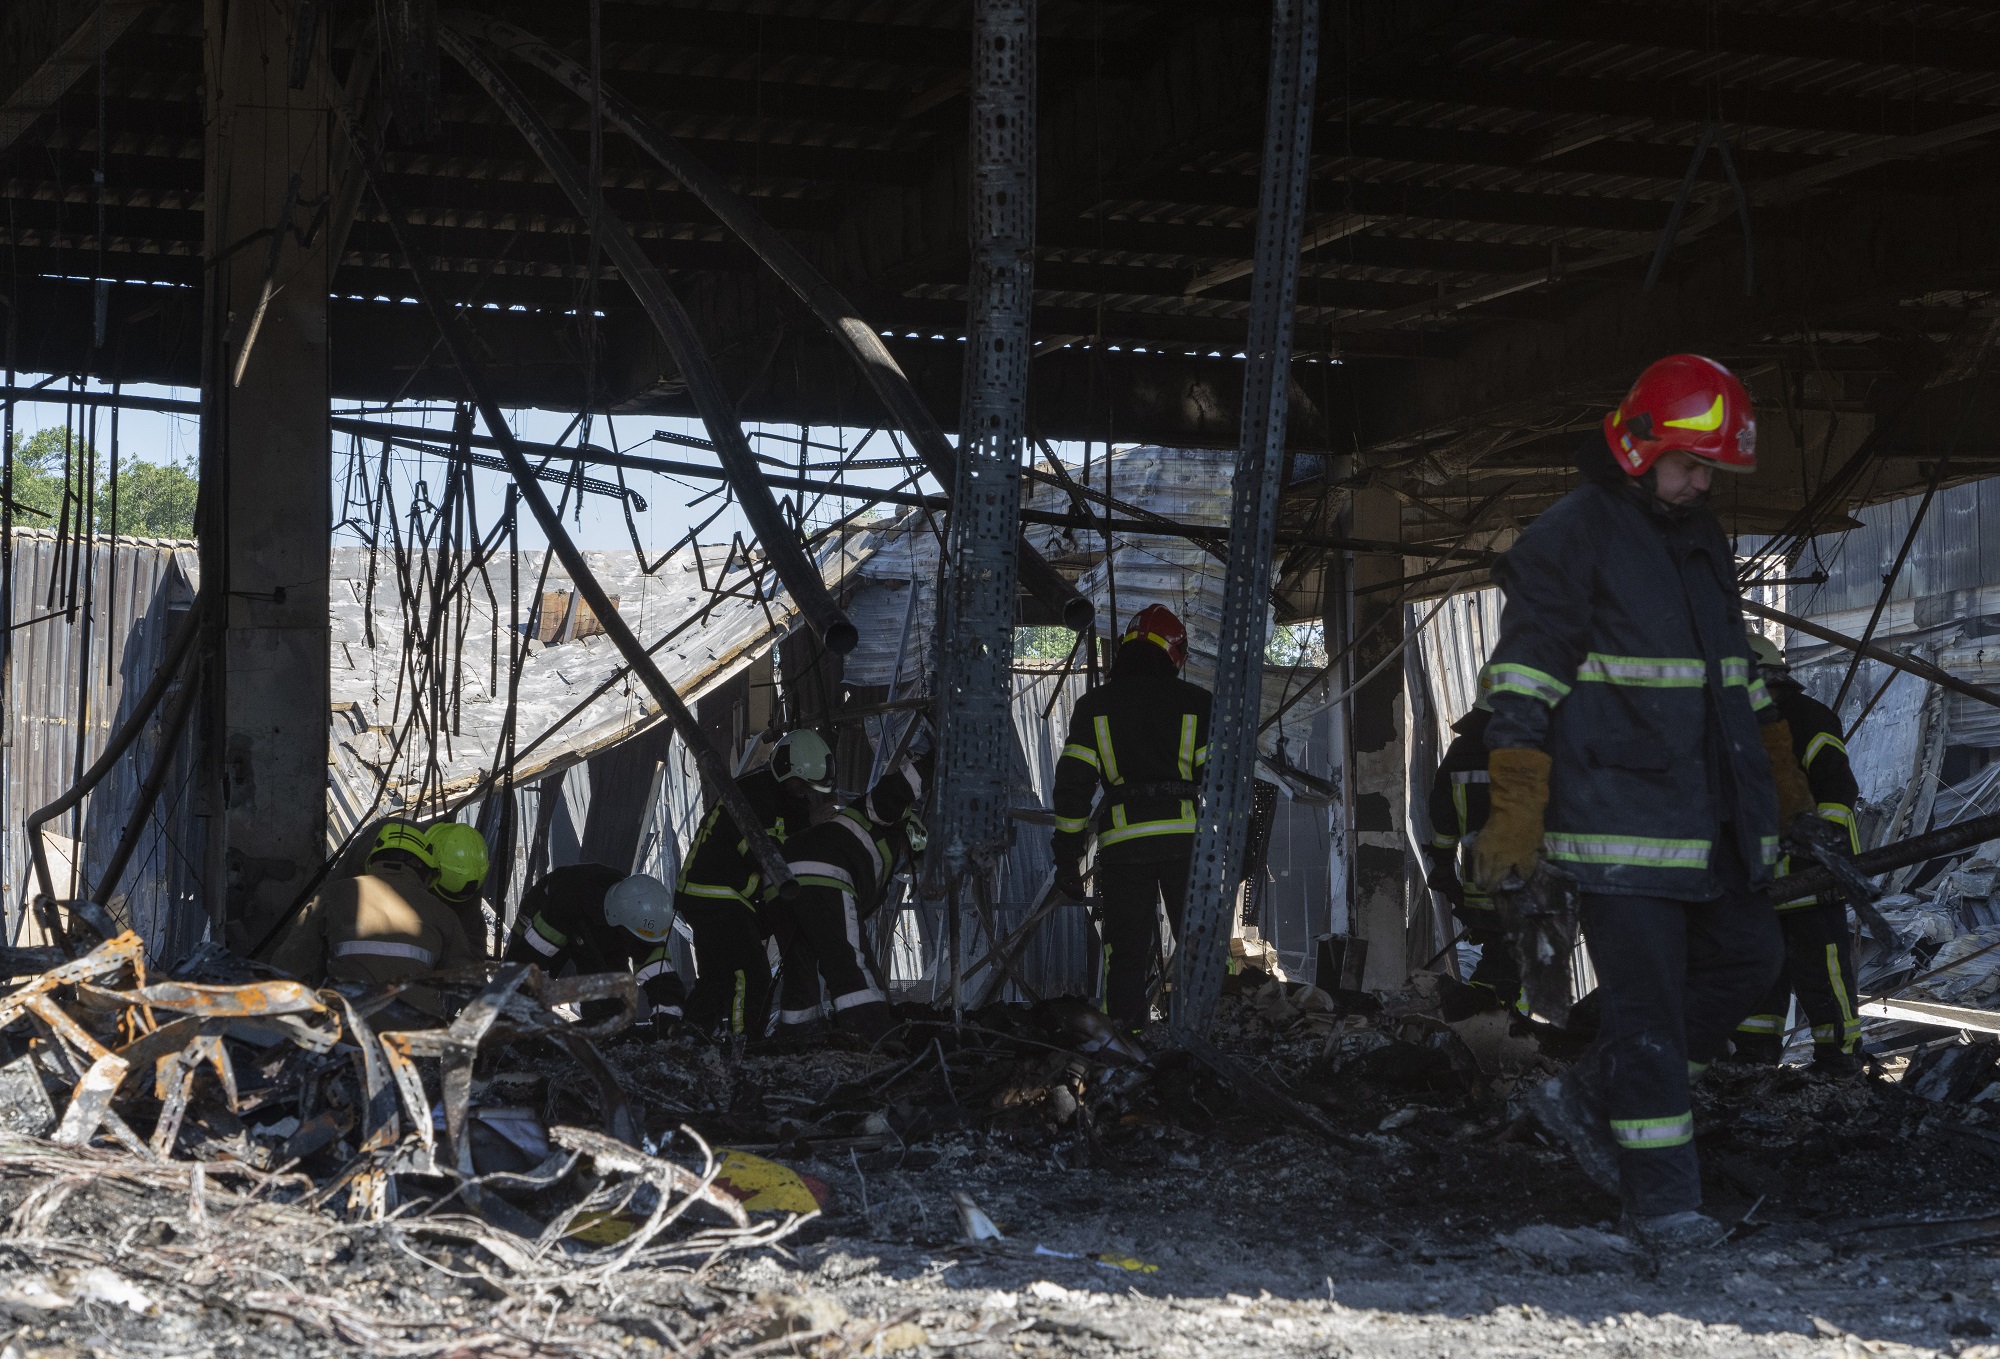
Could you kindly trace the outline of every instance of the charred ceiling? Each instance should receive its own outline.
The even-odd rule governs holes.
[[[1350,454],[1347,477],[1404,495],[1408,536],[1437,539],[1518,519],[1564,485],[1569,446],[1644,360],[1672,347],[1710,351],[1746,373],[1759,399],[1772,475],[1736,498],[1738,528],[1767,532],[1792,522],[1824,476],[1883,428],[1849,503],[1921,485],[1946,451],[1956,480],[1995,458],[1985,408],[1988,291],[2000,285],[1992,184],[2000,145],[2000,13],[1985,5],[1844,0],[1352,0],[1327,12],[1292,376],[1293,447]],[[1237,438],[1269,22],[1261,7],[1179,0],[1043,0],[1033,416],[1037,434],[1226,446]],[[601,62],[606,81],[726,180],[854,300],[947,427],[957,421],[965,306],[969,6],[946,0],[603,0]],[[0,45],[0,287],[12,301],[19,368],[196,383],[204,199],[202,4],[18,0]],[[523,403],[689,414],[685,386],[574,206],[480,86],[442,61],[434,137],[393,134],[384,169],[415,217],[442,291],[466,306],[496,381]],[[607,130],[599,154],[601,192],[687,306],[745,417],[865,425],[884,419],[875,398],[809,314],[697,197],[627,140]],[[333,278],[333,390],[343,396],[458,395],[377,206],[365,199],[341,242]],[[364,45],[371,5],[320,5],[335,78],[380,100]],[[592,163],[590,105],[518,62],[512,74],[581,162]],[[474,4],[588,60],[589,5]],[[605,311],[593,393],[586,390],[579,310]],[[91,309],[96,278],[115,279],[101,345]],[[1642,283],[1675,216],[1652,289]]]

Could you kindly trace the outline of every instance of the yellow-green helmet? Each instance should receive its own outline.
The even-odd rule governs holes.
[[[437,871],[435,890],[441,896],[451,900],[466,900],[477,893],[487,874],[489,863],[488,849],[483,835],[475,828],[461,822],[449,821],[433,824],[428,833],[428,842]]]
[[[381,826],[366,860],[371,866],[379,856],[391,852],[406,854],[419,861],[425,869],[434,870],[438,865],[437,857],[426,834],[412,823],[391,818]]]

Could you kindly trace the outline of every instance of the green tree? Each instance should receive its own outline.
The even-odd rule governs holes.
[[[1055,626],[1018,626],[1014,632],[1014,658],[1019,659],[1062,661],[1068,658],[1075,646],[1075,634],[1065,627]]]
[[[121,536],[192,538],[198,481],[191,465],[182,462],[152,463],[134,459],[121,461],[114,525],[108,460],[101,454],[96,459],[96,526],[99,533],[117,532]],[[89,445],[58,427],[48,427],[16,441],[13,470],[16,523],[53,529],[61,523],[62,496],[66,480],[74,489],[91,463]],[[77,506],[71,504],[72,530]]]

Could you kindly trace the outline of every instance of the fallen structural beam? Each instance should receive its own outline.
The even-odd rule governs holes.
[[[522,93],[453,20],[439,27],[440,45],[477,80],[518,129],[581,214],[592,223],[592,235],[605,250],[673,356],[751,530],[810,627],[834,654],[847,654],[857,645],[858,632],[827,590],[823,578],[802,547],[796,527],[787,523],[770,493],[720,377],[697,336],[693,322],[621,220],[585,185],[583,170]]]
[[[1864,1017],[1888,1019],[1980,1033],[2000,1034],[2000,1012],[1899,997],[1879,997],[1861,996],[1858,1013]]]
[[[446,21],[463,32],[476,33],[507,54],[536,66],[587,101],[600,101],[605,118],[666,169],[744,242],[809,308],[852,359],[896,424],[908,435],[935,478],[949,492],[956,483],[959,459],[944,431],[876,331],[850,302],[742,197],[676,141],[657,129],[620,95],[592,79],[587,69],[515,25],[468,11],[450,11]],[[1026,542],[1018,544],[1020,578],[1034,596],[1076,632],[1087,628],[1095,618],[1090,603]]]
[[[2000,708],[2000,693],[1964,680],[1930,664],[1857,639],[1806,619],[1745,598],[1741,604],[1745,611],[1858,653],[1948,690]]]
[[[521,495],[580,594],[631,671],[638,676],[693,755],[701,774],[737,825],[760,868],[764,883],[786,897],[797,892],[796,880],[750,804],[737,787],[733,773],[716,752],[683,701],[607,595],[535,477],[534,469],[515,440],[472,352],[458,315],[441,300],[410,234],[407,216],[387,185],[377,152],[341,107],[339,113],[343,127],[355,147],[418,294],[439,329],[441,339],[490,435],[498,441]]]
[[[1855,856],[1854,865],[1865,878],[1966,850],[2000,837],[2000,813],[1958,822],[1943,828],[1876,848]],[[1838,890],[1834,877],[1824,870],[1817,868],[1782,879],[1789,900],[1794,897]]]
[[[1184,1043],[1207,1035],[1219,995],[1252,808],[1274,538],[1283,471],[1296,279],[1304,221],[1319,40],[1319,0],[1277,0],[1273,7],[1269,87],[1242,415],[1241,457],[1234,478],[1222,615],[1215,665],[1215,694],[1193,846],[1171,1019],[1176,1038]]]

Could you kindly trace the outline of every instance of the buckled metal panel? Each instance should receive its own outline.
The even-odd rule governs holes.
[[[1227,569],[1210,738],[1177,971],[1172,1023],[1179,1034],[1205,1035],[1211,1024],[1222,978],[1234,896],[1238,886],[1251,810],[1272,556],[1283,461],[1295,290],[1309,168],[1311,123],[1319,38],[1318,0],[1275,0],[1266,132],[1242,409],[1242,454],[1233,485]]]
[[[938,834],[945,883],[958,881],[1003,846],[1011,739],[1011,660],[1019,533],[1020,464],[1025,434],[1032,294],[1035,167],[1035,0],[978,0],[973,32],[971,223],[972,261],[959,470],[952,491],[940,640]]]

